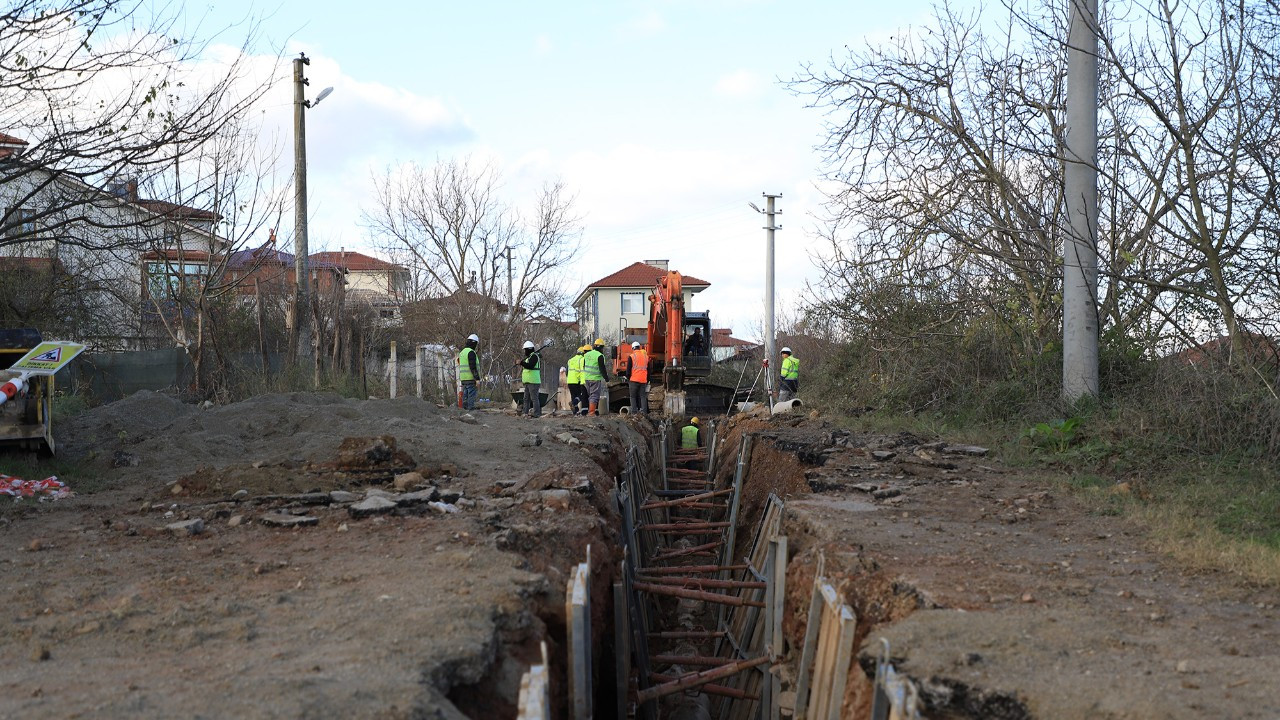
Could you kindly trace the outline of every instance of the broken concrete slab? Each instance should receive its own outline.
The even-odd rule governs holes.
[[[391,512],[397,507],[397,503],[385,496],[379,495],[372,495],[364,500],[349,506],[348,507],[348,513],[353,518],[358,519],[378,514],[383,514]]]
[[[459,512],[459,508],[452,504],[440,502],[431,502],[426,505],[432,510],[442,514],[450,514]]]
[[[443,490],[439,490],[437,499],[444,503],[453,504],[457,503],[459,499],[463,497],[463,491],[454,489],[447,489]]]
[[[955,454],[979,457],[986,456],[989,452],[989,448],[971,445],[950,445],[943,448],[942,452],[949,454]]]
[[[268,513],[259,517],[259,521],[265,525],[277,527],[300,527],[317,525],[319,522],[319,518],[314,516],[296,515],[281,513]]]
[[[195,518],[185,521],[172,523],[166,526],[166,529],[175,535],[182,536],[192,536],[200,534],[204,531],[204,522],[202,518]]]
[[[390,498],[400,506],[409,506],[423,504],[433,501],[438,500],[441,496],[439,489],[433,486],[428,487],[428,488],[414,492],[406,493]]]
[[[542,443],[542,438],[540,434],[536,433],[532,433],[525,436],[521,441],[520,445],[523,447],[527,447],[540,446]]]
[[[568,445],[573,446],[580,445],[581,441],[571,433],[567,432],[563,432],[555,435],[554,438],[559,441]]]
[[[352,503],[357,501],[361,498],[358,494],[346,491],[335,490],[330,492],[329,495],[330,502],[339,504]]]
[[[896,457],[897,453],[893,451],[881,450],[871,452],[872,458],[878,461],[885,461],[890,460]]]

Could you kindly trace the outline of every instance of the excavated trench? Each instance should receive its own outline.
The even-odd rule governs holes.
[[[467,718],[544,716],[522,714],[521,685],[530,668],[541,663],[544,642],[549,666],[548,717],[576,718],[568,669],[573,663],[565,583],[590,544],[590,638],[592,718],[753,718],[759,702],[781,707],[784,718],[795,704],[795,687],[820,555],[824,575],[857,617],[840,718],[872,718],[876,653],[862,649],[878,630],[936,604],[911,585],[886,572],[872,555],[836,540],[807,514],[787,512],[786,502],[830,487],[824,468],[853,443],[847,433],[796,427],[804,421],[755,416],[721,419],[707,435],[711,452],[675,450],[676,427],[634,417],[611,425],[609,442],[587,450],[613,482],[608,487],[598,484],[587,496],[589,510],[570,523],[512,525],[498,532],[497,546],[521,556],[524,567],[544,579],[524,592],[525,604],[501,614],[493,641],[468,664],[439,669],[428,677]],[[947,679],[923,678],[915,683],[926,717],[1028,719],[1031,714],[1018,698]],[[774,536],[786,536],[785,591],[780,597],[781,653],[769,658],[767,630],[743,631],[766,623],[765,600],[777,579],[759,547],[772,526]],[[630,599],[623,613],[613,603],[620,595]],[[689,678],[725,669],[713,680]],[[628,673],[622,698],[620,671]],[[625,616],[628,627],[619,629],[616,619]],[[747,456],[740,455],[748,435]]]

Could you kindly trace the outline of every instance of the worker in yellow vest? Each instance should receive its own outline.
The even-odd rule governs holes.
[[[599,399],[605,388],[608,377],[603,351],[605,344],[603,339],[597,337],[591,349],[584,354],[584,379],[588,395],[589,409],[589,414],[593,416],[598,415]]]
[[[469,411],[474,409],[477,398],[477,380],[479,375],[477,346],[479,341],[478,335],[472,333],[467,339],[464,347],[460,352],[457,358],[457,371],[462,391],[462,408]]]
[[[780,370],[781,379],[779,395],[779,402],[785,402],[796,397],[798,391],[799,369],[799,360],[793,356],[790,347],[783,347],[781,351],[782,359]]]
[[[639,342],[632,342],[632,350],[627,359],[626,376],[628,380],[630,400],[630,412],[648,414],[649,410],[648,384],[649,360],[647,353],[641,346]]]
[[[525,341],[523,345],[524,359],[519,363],[522,369],[522,380],[524,391],[521,414],[536,418],[541,416],[542,401],[540,397],[541,383],[541,358],[534,345],[531,341]]]
[[[694,449],[701,446],[701,442],[699,424],[699,420],[696,416],[690,420],[690,424],[681,429],[681,449]]]
[[[577,348],[576,354],[568,359],[567,366],[566,384],[571,398],[571,410],[574,415],[586,410],[585,386],[583,376],[584,356],[589,347],[584,345]]]

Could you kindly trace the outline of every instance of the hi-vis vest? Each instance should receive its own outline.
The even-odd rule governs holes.
[[[795,356],[790,356],[782,360],[781,369],[781,378],[788,380],[798,380],[799,372],[799,361]]]
[[[584,354],[584,363],[583,372],[585,381],[601,381],[603,378],[599,366],[599,362],[603,357],[603,353],[593,348]]]
[[[629,380],[633,382],[642,383],[647,383],[648,379],[648,370],[649,360],[646,352],[642,349],[637,349],[632,352],[630,356],[631,362],[631,372]]]
[[[681,429],[681,447],[685,449],[694,448],[698,448],[698,442],[699,430],[698,426],[690,424]]]
[[[471,371],[470,356],[475,354],[475,350],[469,347],[464,347],[460,352],[458,356],[458,379],[464,381],[473,381],[477,379]]]
[[[534,359],[534,369],[522,369],[522,382],[526,384],[534,384],[541,385],[540,368],[540,355],[535,352],[528,356]]]
[[[567,366],[566,384],[583,384],[583,368],[585,358],[583,354],[576,354],[568,359]]]

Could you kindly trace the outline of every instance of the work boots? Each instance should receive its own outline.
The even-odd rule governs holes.
[[[593,416],[597,416],[598,414],[597,410],[598,406],[598,403],[593,402],[589,404],[589,410],[588,415]]]

